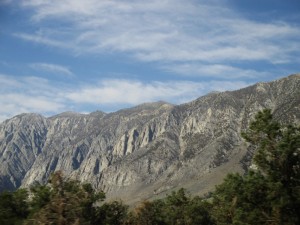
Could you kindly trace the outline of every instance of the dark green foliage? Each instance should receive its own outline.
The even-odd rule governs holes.
[[[217,187],[213,197],[213,216],[218,224],[287,224],[300,224],[299,215],[300,217],[300,191],[300,127],[279,125],[273,118],[270,110],[266,109],[258,113],[247,131],[241,135],[258,150],[253,161],[257,168],[244,176],[236,174],[228,175],[222,184]]]
[[[273,181],[282,183],[286,187],[292,187],[299,184],[300,180],[300,127],[296,127],[291,125],[285,126],[281,126],[280,124],[273,120],[271,110],[267,109],[258,113],[254,121],[252,122],[248,131],[242,134],[246,140],[257,147],[257,153],[254,158],[255,163],[263,173],[264,173]]]
[[[193,197],[195,198],[191,199],[189,203],[185,209],[184,216],[185,220],[184,218],[185,223],[183,224],[187,224],[191,225],[195,224],[204,225],[211,225],[215,224],[211,216],[210,212],[211,208],[211,204],[206,201],[205,201],[199,197]]]
[[[214,224],[209,213],[210,204],[206,202],[202,199],[198,197],[193,198],[186,194],[185,189],[180,189],[176,192],[173,192],[165,198],[160,200],[156,200],[152,202],[143,202],[141,206],[136,209],[134,214],[131,218],[131,224],[138,225],[203,225],[207,225]]]
[[[270,219],[270,212],[272,208],[270,204],[269,194],[270,190],[269,184],[265,177],[259,173],[250,172],[248,175],[244,176],[237,174],[232,174],[228,175],[222,184],[216,187],[216,190],[213,195],[213,214],[216,221],[220,224],[267,224],[266,221]]]
[[[102,225],[122,225],[125,221],[127,217],[128,210],[128,206],[125,205],[121,202],[117,201],[114,201],[110,203],[104,203],[100,208],[99,206],[96,210],[95,216],[93,220],[93,224]]]
[[[163,225],[165,224],[162,210],[164,207],[164,202],[161,200],[156,200],[151,202],[147,201],[142,202],[135,210],[130,216],[128,224],[141,225]]]
[[[185,210],[188,206],[190,200],[189,196],[187,196],[184,190],[185,189],[180,189],[176,192],[173,192],[165,198],[163,211],[166,223],[169,224],[184,224],[185,218]]]
[[[61,172],[56,172],[51,177],[49,181],[49,186],[42,186],[38,185],[31,188],[33,196],[31,203],[31,208],[32,212],[24,224],[58,224],[56,225],[65,224],[90,224],[90,219],[95,211],[94,203],[99,200],[103,200],[105,196],[103,192],[96,193],[89,184],[81,184],[77,181],[64,179]]]
[[[257,147],[257,153],[254,158],[254,162],[258,168],[259,171],[264,174],[269,186],[268,201],[272,208],[271,217],[280,224],[300,224],[300,211],[296,209],[300,208],[300,128],[292,125],[281,125],[274,120],[270,110],[266,109],[265,111],[259,112],[250,126],[249,130],[243,134],[246,140]]]
[[[20,189],[14,192],[4,192],[0,194],[0,224],[11,225],[16,224],[22,224],[22,222],[27,216],[29,212],[27,200],[28,198],[28,192],[24,189]]]
[[[51,196],[51,190],[49,186],[37,184],[30,188],[30,190],[33,196],[32,197],[31,202],[30,200],[31,212],[32,214],[36,212],[50,202]]]

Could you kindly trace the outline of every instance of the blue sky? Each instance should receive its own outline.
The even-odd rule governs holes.
[[[212,91],[221,91],[238,89],[257,82],[274,80],[300,71],[300,2],[296,0],[154,0],[150,1],[136,0],[0,0],[0,121],[25,112],[34,112],[49,116],[65,111],[73,111],[86,113],[98,110],[109,112],[143,103],[162,100],[175,104],[179,104],[190,101]]]

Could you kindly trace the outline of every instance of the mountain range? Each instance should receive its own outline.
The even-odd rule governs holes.
[[[221,182],[228,172],[235,172],[244,173],[249,168],[255,149],[245,143],[241,136],[241,132],[247,128],[251,120],[258,111],[267,108],[271,109],[275,118],[282,123],[293,123],[300,124],[300,74],[295,74],[284,78],[270,82],[260,83],[238,90],[212,93],[185,104],[179,105],[174,105],[164,102],[147,103],[131,108],[109,113],[98,111],[87,114],[82,114],[71,112],[66,112],[47,118],[41,115],[30,113],[18,115],[1,123],[0,128],[0,191],[7,190],[14,190],[20,187],[27,187],[35,183],[45,183],[53,171],[61,170],[68,177],[91,183],[95,188],[105,190],[108,199],[121,199],[127,203],[133,203],[141,200],[160,197],[172,190],[183,187],[194,194],[205,194],[212,190],[215,185]]]

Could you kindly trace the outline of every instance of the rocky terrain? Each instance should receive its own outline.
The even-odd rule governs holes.
[[[71,112],[67,112],[48,118],[35,114],[22,114],[0,123],[0,190],[15,189],[21,186],[25,187],[37,182],[44,183],[53,171],[62,170],[66,176],[90,182],[97,188],[102,189],[107,193],[108,198],[120,198],[129,203],[162,195],[171,190],[181,187],[185,187],[192,193],[202,194],[212,190],[214,185],[220,183],[225,175],[229,172],[243,172],[250,166],[253,149],[247,146],[241,137],[241,131],[245,129],[257,111],[266,108],[271,108],[275,117],[282,122],[291,122],[300,123],[300,74],[267,83],[259,83],[241,90],[219,93],[214,93],[204,96],[186,104],[176,106],[163,102],[149,103],[111,113],[104,113],[99,111],[88,114],[79,114]]]

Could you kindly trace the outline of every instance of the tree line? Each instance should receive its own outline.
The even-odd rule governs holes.
[[[94,190],[90,184],[82,184],[78,181],[65,179],[60,171],[53,174],[46,185],[35,184],[28,189],[19,189],[13,192],[1,192],[0,197],[0,225],[41,225],[45,224],[62,225],[220,225],[234,224],[239,225],[293,225],[300,224],[300,127],[295,125],[283,125],[274,120],[271,111],[267,109],[260,112],[255,116],[255,120],[251,122],[249,127],[242,135],[247,142],[257,149],[253,159],[254,169],[250,169],[245,175],[229,174],[220,185],[216,186],[215,190],[207,197],[191,196],[183,188],[173,192],[162,199],[141,202],[136,208],[132,209],[120,201],[105,202],[105,193]]]

